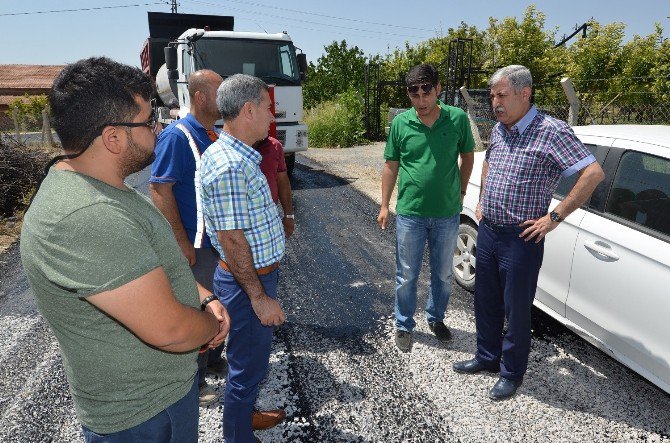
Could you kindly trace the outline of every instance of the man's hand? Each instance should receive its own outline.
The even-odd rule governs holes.
[[[184,255],[188,262],[189,266],[195,265],[196,261],[195,249],[193,244],[187,239],[178,242],[183,255]]]
[[[251,299],[252,308],[263,326],[279,326],[284,322],[286,318],[284,313],[278,302],[265,294]]]
[[[377,222],[379,226],[382,230],[385,230],[388,224],[388,215],[389,211],[388,207],[381,207],[380,210],[377,220]]]
[[[229,332],[231,324],[229,315],[225,307],[221,304],[219,300],[215,300],[207,304],[205,311],[212,313],[219,322],[219,330],[216,336],[211,339],[206,345],[208,348],[213,349],[223,343]]]
[[[283,217],[282,222],[286,236],[287,239],[292,235],[295,229],[295,221],[293,218],[289,218]]]
[[[481,221],[483,217],[482,213],[481,204],[482,203],[478,203],[475,210],[475,215],[478,221]]]
[[[525,241],[529,241],[535,238],[535,243],[539,243],[546,235],[558,226],[559,222],[553,222],[548,214],[537,219],[527,220],[519,225],[527,227],[518,237],[524,238]]]

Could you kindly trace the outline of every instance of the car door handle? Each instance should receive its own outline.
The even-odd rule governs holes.
[[[616,261],[620,258],[617,254],[613,252],[610,246],[603,242],[598,241],[594,242],[589,240],[584,240],[584,247],[598,256],[604,257],[609,261]]]

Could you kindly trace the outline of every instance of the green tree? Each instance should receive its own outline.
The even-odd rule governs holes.
[[[548,31],[544,29],[546,17],[544,13],[537,11],[535,5],[530,5],[526,10],[520,23],[515,17],[508,17],[499,22],[494,18],[489,18],[489,27],[486,32],[484,47],[487,48],[488,59],[484,66],[490,71],[494,71],[500,67],[514,64],[523,65],[530,69],[535,84],[543,84],[556,78],[561,72],[561,50],[554,50],[554,44],[556,31]]]
[[[566,68],[566,72],[573,81],[578,91],[582,94],[591,94],[607,92],[611,89],[611,83],[602,79],[610,79],[621,74],[623,62],[622,53],[622,44],[625,27],[624,23],[613,23],[602,26],[597,22],[591,22],[586,38],[580,39],[569,48],[570,60]]]
[[[656,94],[658,100],[666,103],[670,102],[670,39],[664,39],[658,46],[656,53],[654,66],[652,68],[649,75],[654,78],[650,90]]]
[[[652,76],[654,68],[657,64],[657,58],[662,57],[660,53],[663,29],[657,24],[654,32],[645,37],[637,35],[630,41],[623,45],[621,52],[622,58],[621,74],[614,83],[615,90],[626,93],[621,102],[628,104],[650,104],[656,102],[652,89],[655,80]]]
[[[48,104],[48,100],[46,95],[29,96],[27,93],[21,98],[17,98],[10,102],[8,106],[10,108],[5,112],[13,119],[14,108],[18,111],[17,116],[20,127],[24,130],[33,130],[40,129],[42,125],[42,112]]]
[[[310,108],[321,102],[334,99],[337,95],[351,89],[362,95],[365,88],[365,66],[367,60],[362,51],[357,46],[349,47],[345,39],[340,42],[335,41],[324,47],[325,54],[318,59],[316,65],[310,62],[307,74],[307,78],[303,86],[304,106]]]

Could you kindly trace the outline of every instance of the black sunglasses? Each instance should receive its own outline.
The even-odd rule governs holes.
[[[430,93],[434,86],[430,83],[424,83],[426,84],[412,85],[411,85],[407,87],[407,91],[412,94],[417,94],[420,88],[426,94]]]
[[[95,133],[96,137],[101,134],[104,128],[108,126],[138,127],[147,127],[155,134],[158,126],[158,122],[157,115],[152,111],[150,117],[147,121],[143,122],[117,122],[107,123],[99,127]]]

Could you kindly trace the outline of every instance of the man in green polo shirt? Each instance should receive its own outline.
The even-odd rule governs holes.
[[[384,156],[386,160],[382,173],[382,204],[377,221],[382,230],[387,227],[390,197],[399,174],[396,226],[397,243],[396,258],[396,296],[395,305],[396,327],[396,344],[401,351],[408,352],[411,348],[411,332],[415,326],[414,315],[417,302],[417,285],[424,249],[427,241],[430,255],[430,290],[425,311],[429,329],[443,342],[450,339],[451,333],[443,322],[451,290],[451,275],[453,255],[455,249],[462,201],[473,166],[474,156],[474,142],[466,113],[458,108],[444,105],[437,98],[441,88],[437,71],[431,64],[422,64],[412,67],[406,77],[407,92],[413,107],[392,120]],[[458,163],[459,155],[461,160],[460,170]]]

